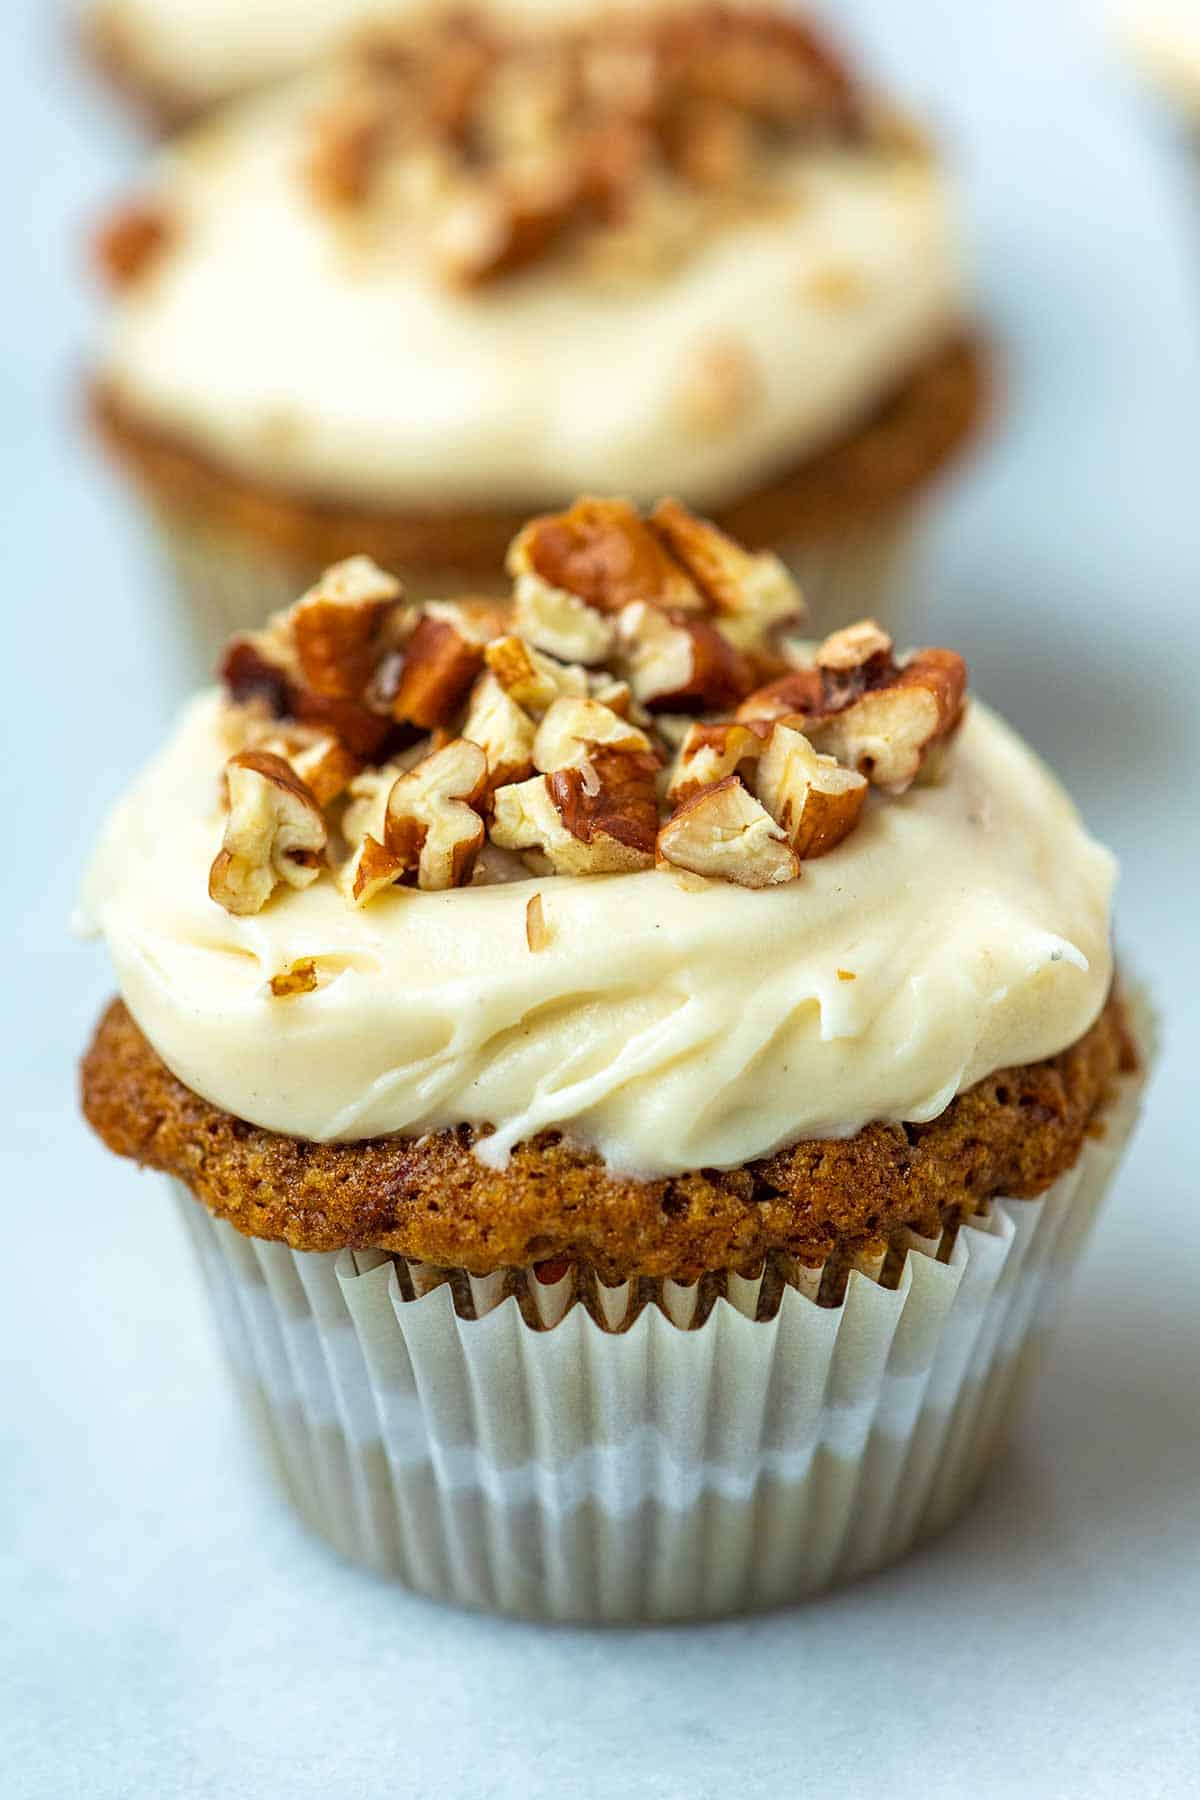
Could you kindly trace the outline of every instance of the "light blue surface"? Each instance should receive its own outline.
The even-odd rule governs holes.
[[[0,1355],[0,1792],[25,1800],[407,1795],[569,1800],[615,1795],[774,1800],[781,1796],[1170,1796],[1200,1793],[1200,1323],[1194,1125],[1200,991],[1197,957],[1200,528],[1195,449],[1200,396],[1200,238],[1193,173],[1165,120],[1110,64],[1084,9],[1020,0],[990,9],[949,0],[845,0],[876,60],[942,120],[958,149],[981,284],[1007,359],[1007,430],[950,498],[934,533],[923,637],[967,648],[976,684],[1056,762],[1124,863],[1121,936],[1167,1013],[1168,1053],[1139,1143],[1074,1291],[1064,1332],[1017,1443],[969,1519],[902,1569],[792,1615],[699,1630],[589,1633],[466,1618],[379,1587],[334,1562],[271,1500],[240,1438],[191,1266],[156,1185],[101,1154],[75,1118],[72,1063],[109,983],[99,955],[64,941],[74,882],[101,808],[163,731],[181,690],[155,603],[155,574],[127,509],[72,427],[88,320],[77,239],[90,209],[128,173],[132,150],[82,83],[62,73],[60,21],[36,0],[8,0],[1,53],[5,243],[0,491],[11,501],[2,554],[6,981],[3,1088],[14,1108],[1,1153],[10,1213]]]

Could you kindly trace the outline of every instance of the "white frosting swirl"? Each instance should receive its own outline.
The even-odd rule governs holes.
[[[207,870],[222,837],[216,782],[226,753],[214,695],[194,702],[175,737],[112,816],[86,885],[85,917],[106,936],[126,1004],[173,1073],[212,1103],[272,1130],[323,1140],[425,1132],[462,1122],[497,1126],[481,1153],[491,1161],[538,1128],[557,1126],[600,1150],[612,1166],[650,1176],[741,1163],[801,1137],[850,1134],[872,1119],[926,1121],[990,1070],[1055,1054],[1082,1034],[1101,1010],[1110,982],[1109,909],[1115,863],[1085,832],[1069,799],[1032,753],[986,708],[973,704],[940,785],[919,785],[898,801],[873,798],[857,832],[786,887],[757,892],[663,872],[577,879],[556,877],[432,894],[393,889],[356,913],[326,876],[305,891],[282,890],[257,917],[232,917],[207,898]],[[325,959],[334,977],[309,995],[275,1000],[265,987],[272,974],[309,955]],[[534,954],[525,941],[526,905],[539,892],[552,939]]]
[[[957,330],[964,308],[943,181],[929,161],[855,146],[801,152],[785,181],[794,203],[719,229],[669,272],[615,285],[554,257],[466,296],[435,280],[411,243],[368,243],[339,230],[311,198],[302,176],[302,129],[313,95],[294,91],[238,109],[165,160],[160,186],[179,230],[157,265],[120,300],[112,320],[103,371],[133,414],[233,470],[302,493],[401,510],[453,505],[535,507],[584,491],[619,491],[647,501],[670,491],[701,507],[731,500],[821,450],[880,401]]]

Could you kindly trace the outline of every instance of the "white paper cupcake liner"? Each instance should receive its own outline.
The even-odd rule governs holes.
[[[321,572],[318,568],[278,555],[240,535],[163,515],[159,533],[180,612],[180,621],[189,656],[207,680],[229,635],[262,625],[269,613],[293,602]],[[915,533],[913,509],[893,512],[822,542],[780,546],[780,552],[796,575],[809,608],[809,635],[822,636],[853,618],[872,616],[886,622],[891,602],[903,586]],[[434,598],[490,591],[478,576],[449,569],[399,569],[414,597]],[[492,592],[507,593],[502,572],[498,572]]]
[[[181,1212],[206,1270],[238,1382],[288,1493],[307,1522],[346,1556],[433,1597],[540,1618],[603,1621],[694,1618],[781,1604],[884,1565],[951,1521],[974,1490],[1038,1346],[1059,1315],[1063,1289],[1136,1116],[1141,1081],[1129,1078],[1072,1170],[1037,1201],[997,1201],[947,1247],[915,1240],[894,1288],[856,1269],[838,1306],[816,1304],[821,1271],[795,1272],[765,1309],[763,1281],[732,1278],[695,1329],[696,1291],[670,1282],[596,1291],[591,1309],[577,1300],[573,1273],[550,1286],[503,1271],[483,1279],[399,1261],[376,1252],[315,1254],[241,1236],[177,1187]]]

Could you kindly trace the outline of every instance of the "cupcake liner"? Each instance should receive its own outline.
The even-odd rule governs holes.
[[[1142,1081],[1128,1078],[1073,1168],[1036,1201],[1000,1201],[947,1242],[913,1240],[895,1286],[881,1285],[879,1267],[853,1269],[837,1306],[816,1303],[822,1272],[773,1264],[754,1280],[730,1275],[717,1292],[664,1281],[605,1289],[585,1270],[547,1284],[513,1270],[478,1278],[372,1252],[313,1254],[242,1236],[176,1186],[182,1216],[201,1257],[246,1407],[296,1508],[341,1554],[433,1597],[538,1618],[601,1621],[690,1619],[787,1603],[887,1563],[952,1520],[972,1493],[1042,1342],[1060,1312],[1062,1291],[1136,1117]]]
[[[165,514],[159,521],[159,531],[190,657],[207,679],[229,635],[260,626],[268,614],[293,602],[322,572],[316,567],[272,552],[269,546],[221,528]],[[891,599],[901,587],[910,562],[916,522],[912,509],[895,510],[824,541],[780,545],[778,550],[797,577],[809,608],[809,634],[820,636],[856,617],[873,616],[886,623]],[[493,583],[448,568],[408,567],[398,570],[413,596],[427,598],[509,591],[501,570]]]

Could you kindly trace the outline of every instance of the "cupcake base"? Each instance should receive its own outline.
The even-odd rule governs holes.
[[[853,1271],[840,1306],[816,1305],[821,1270],[797,1271],[766,1302],[764,1282],[733,1276],[695,1329],[696,1290],[668,1282],[607,1290],[569,1272],[549,1285],[507,1272],[478,1278],[372,1252],[309,1253],[241,1235],[176,1187],[183,1218],[204,1264],[243,1399],[284,1489],[309,1525],[348,1558],[436,1598],[529,1617],[585,1621],[698,1619],[788,1603],[888,1563],[953,1521],[973,1493],[1062,1303],[1062,1293],[1136,1116],[1142,1080],[1128,1076],[1072,1169],[1037,1200],[1000,1201],[946,1242],[914,1240],[895,1286],[882,1285],[879,1268]]]

